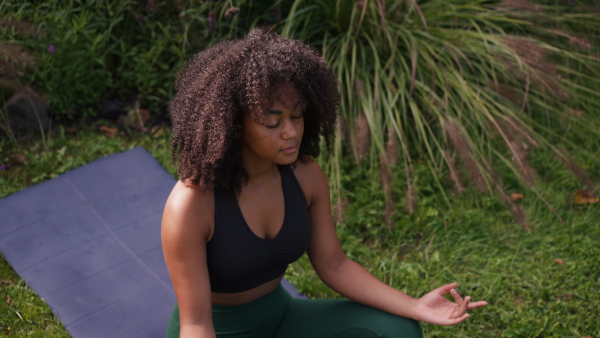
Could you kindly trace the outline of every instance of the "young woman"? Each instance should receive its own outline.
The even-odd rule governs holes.
[[[331,212],[327,180],[320,168],[311,158],[319,154],[321,137],[329,148],[334,134],[339,98],[336,77],[316,52],[302,43],[256,29],[243,39],[218,43],[192,57],[179,73],[176,83],[176,96],[173,102],[173,153],[180,177],[165,206],[162,228],[164,254],[178,302],[169,323],[167,337],[422,337],[419,321],[442,325],[455,325],[469,317],[466,311],[485,305],[483,301],[473,302],[455,292],[456,284],[444,285],[417,300],[381,282],[343,253],[337,238]],[[281,287],[280,282],[288,265],[298,259],[305,251],[322,281],[348,300],[314,300],[293,298]],[[455,302],[448,301],[444,296],[450,292]]]

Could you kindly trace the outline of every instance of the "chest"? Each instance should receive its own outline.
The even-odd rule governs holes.
[[[238,200],[237,204],[237,208],[233,208],[235,212],[239,211],[241,218],[245,224],[253,234],[260,238],[268,240],[275,238],[279,233],[283,227],[286,211],[286,201],[282,185],[280,180],[276,180],[258,189],[251,191],[245,191]]]
[[[262,284],[283,275],[288,265],[302,256],[308,247],[310,240],[310,220],[306,200],[301,188],[290,170],[282,175],[280,187],[268,193],[271,197],[262,199],[256,194],[247,199],[241,197],[239,201],[225,198],[221,193],[215,192],[215,221],[213,237],[207,242],[207,261],[212,292],[240,292]]]

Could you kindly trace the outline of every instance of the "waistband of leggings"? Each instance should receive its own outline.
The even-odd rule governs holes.
[[[273,307],[277,307],[277,305],[285,307],[289,301],[291,297],[287,290],[286,291],[280,283],[275,289],[266,295],[258,299],[247,304],[230,306],[226,305],[212,304],[212,312],[227,312],[250,311],[259,311],[264,308],[265,309],[272,309]]]

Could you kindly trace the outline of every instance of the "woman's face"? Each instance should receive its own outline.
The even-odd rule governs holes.
[[[253,163],[268,162],[284,165],[293,163],[297,159],[304,130],[303,107],[302,102],[292,88],[288,85],[279,85],[274,88],[273,95],[274,104],[264,115],[254,117],[250,112],[244,112],[243,130],[241,136],[242,158],[246,166]]]

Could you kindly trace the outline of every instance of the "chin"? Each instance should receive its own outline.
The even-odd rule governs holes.
[[[279,159],[276,162],[276,164],[283,165],[289,165],[297,161],[298,159],[298,154],[292,155],[294,156],[289,155]]]

